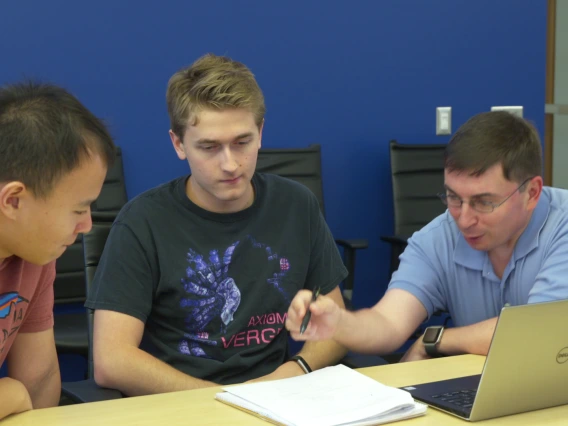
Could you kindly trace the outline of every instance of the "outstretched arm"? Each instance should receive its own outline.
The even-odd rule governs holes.
[[[389,353],[399,348],[427,317],[426,309],[418,299],[407,291],[396,289],[387,291],[385,295],[374,307],[353,312],[347,311],[328,296],[319,296],[317,301],[310,305],[311,292],[303,290],[299,292],[292,302],[287,317],[286,326],[295,340],[315,341],[333,339],[339,344],[351,350],[362,353],[383,354]],[[301,322],[308,307],[312,313],[311,319],[307,329],[303,334],[299,333]]]

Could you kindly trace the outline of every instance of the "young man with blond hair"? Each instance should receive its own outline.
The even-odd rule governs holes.
[[[459,129],[448,144],[445,155],[445,187],[440,195],[448,210],[412,236],[401,258],[399,269],[394,274],[385,295],[374,307],[349,313],[326,296],[319,297],[316,303],[309,305],[310,291],[300,291],[288,311],[287,326],[295,339],[313,341],[330,338],[354,351],[381,354],[389,353],[399,348],[423,321],[439,310],[448,311],[456,327],[432,326],[406,353],[402,360],[409,361],[445,355],[466,354],[487,354],[501,308],[506,304],[515,305],[568,299],[568,190],[543,187],[541,145],[535,128],[525,120],[505,112],[489,112],[475,115]],[[299,334],[300,324],[308,306],[312,313],[310,324],[304,334]]]
[[[342,347],[331,341],[306,344],[296,358],[288,358],[288,334],[284,327],[288,307],[297,290],[321,287],[323,293],[340,306],[344,306],[338,286],[347,274],[315,197],[306,187],[278,176],[255,173],[258,151],[261,145],[265,108],[263,95],[251,72],[242,64],[225,57],[206,55],[173,76],[168,84],[167,101],[171,124],[170,137],[178,158],[189,163],[191,175],[181,177],[138,196],[124,207],[113,226],[86,305],[95,310],[94,341],[94,374],[98,385],[118,389],[128,395],[142,395],[257,380],[277,379],[294,376],[335,363],[346,353]]]
[[[104,125],[73,96],[61,88],[45,84],[23,83],[0,88],[0,366],[6,359],[8,364],[8,377],[0,379],[0,417],[34,408],[41,408],[58,405],[61,383],[53,332],[53,283],[55,276],[55,261],[76,238],[78,234],[88,232],[91,228],[90,205],[98,196],[104,181],[109,164],[114,160],[114,145]]]

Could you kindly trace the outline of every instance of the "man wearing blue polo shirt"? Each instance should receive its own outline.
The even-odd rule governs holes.
[[[447,211],[412,236],[384,297],[372,308],[349,312],[335,304],[329,297],[321,296],[310,305],[311,292],[304,290],[299,292],[290,306],[286,325],[296,340],[321,340],[331,338],[352,350],[365,353],[385,354],[398,349],[423,321],[439,310],[449,311],[455,326],[445,330],[441,327],[427,329],[423,339],[419,339],[405,354],[403,361],[418,360],[441,355],[470,354],[487,354],[500,310],[506,304],[517,305],[568,298],[568,191],[544,186],[541,174],[542,154],[538,133],[527,121],[505,112],[487,112],[473,117],[459,129],[448,144],[445,155],[445,191],[439,196],[448,207]],[[305,333],[298,332],[307,308],[313,313]]]

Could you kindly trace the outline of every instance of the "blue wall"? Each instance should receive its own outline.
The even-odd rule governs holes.
[[[265,93],[268,108],[264,138],[265,147],[291,147],[322,143],[327,219],[335,236],[367,238],[371,247],[358,258],[355,306],[372,305],[385,290],[389,249],[378,237],[392,232],[392,209],[387,142],[393,138],[409,143],[447,142],[447,137],[435,137],[435,107],[452,105],[454,130],[469,117],[494,105],[525,105],[525,116],[533,120],[542,133],[545,73],[546,1],[542,0],[419,0],[295,1],[279,2],[251,1],[99,1],[95,2],[23,0],[3,3],[0,12],[0,84],[31,76],[66,86],[98,115],[107,119],[124,154],[128,192],[131,197],[151,187],[187,172],[187,166],[176,158],[167,133],[169,125],[164,100],[167,81],[172,74],[206,52],[226,54],[250,66]]]

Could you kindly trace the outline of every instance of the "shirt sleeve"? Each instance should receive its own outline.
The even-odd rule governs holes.
[[[22,333],[31,333],[44,331],[53,327],[54,321],[53,317],[54,297],[54,291],[53,286],[56,272],[55,267],[55,261],[43,266],[38,285],[26,313],[24,321],[19,330]]]
[[[534,303],[551,301],[564,299],[568,299],[568,230],[568,220],[564,220],[562,224],[556,231],[552,240],[544,252],[542,266],[535,278],[535,282],[529,293],[528,303]]]
[[[441,310],[447,310],[445,293],[443,288],[442,269],[435,254],[438,249],[432,245],[432,240],[436,237],[430,232],[428,233],[416,233],[409,239],[408,244],[404,251],[400,257],[400,264],[398,270],[394,272],[387,291],[393,289],[402,289],[412,294],[423,304],[426,309],[428,314],[428,318],[435,312]]]
[[[112,227],[108,238],[86,301],[85,306],[92,309],[100,309],[114,311],[130,315],[145,323],[152,309],[154,286],[156,280],[156,268],[152,266],[151,256],[141,243],[139,234],[135,234],[129,226],[121,222],[115,222]]]
[[[310,193],[310,243],[311,241],[310,260],[305,288],[313,291],[319,284],[322,294],[327,294],[337,287],[341,281],[347,277],[348,273],[344,265],[334,239],[321,213],[317,199]]]

